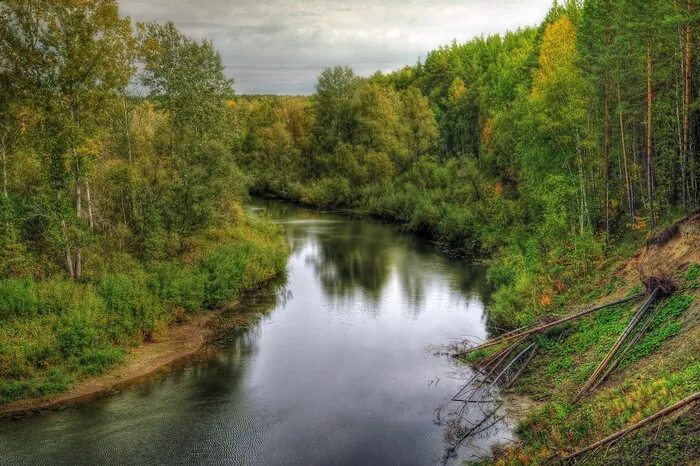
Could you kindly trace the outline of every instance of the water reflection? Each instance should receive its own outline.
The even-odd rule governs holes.
[[[216,350],[112,397],[72,409],[17,421],[0,421],[0,464],[359,464],[430,464],[443,458],[445,428],[433,423],[434,410],[452,397],[472,374],[468,368],[454,366],[449,358],[434,355],[426,348],[448,342],[453,337],[469,334],[484,338],[482,270],[461,262],[448,260],[413,236],[401,234],[391,226],[319,213],[276,203],[260,203],[259,207],[285,226],[291,249],[288,277],[283,289],[248,306],[250,312],[264,311],[262,319],[250,328],[229,332],[216,343]],[[462,459],[484,451],[498,436],[491,436],[459,450]]]

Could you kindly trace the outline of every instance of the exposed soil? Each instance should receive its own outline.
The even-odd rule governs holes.
[[[674,223],[664,230],[653,235],[647,240],[646,245],[631,258],[623,267],[623,272],[636,273],[642,273],[646,276],[664,274],[671,275],[679,269],[685,269],[691,263],[700,263],[700,213],[696,213]]]
[[[0,418],[15,417],[45,410],[58,409],[114,393],[154,373],[169,369],[174,363],[201,353],[206,350],[209,342],[221,331],[245,324],[253,318],[253,314],[245,313],[227,322],[222,322],[223,309],[192,317],[189,321],[170,327],[168,335],[160,341],[144,343],[130,350],[124,363],[107,373],[85,379],[78,382],[65,392],[41,398],[20,400],[0,407]],[[232,303],[226,310],[237,307],[239,303]]]

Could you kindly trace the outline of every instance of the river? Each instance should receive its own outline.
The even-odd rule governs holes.
[[[265,211],[286,228],[291,251],[287,279],[275,297],[256,304],[265,316],[249,329],[232,332],[217,342],[215,350],[136,384],[118,394],[64,410],[21,419],[0,421],[0,465],[79,464],[335,464],[340,465],[385,464],[421,465],[439,463],[445,451],[445,426],[435,422],[435,410],[456,393],[472,373],[438,351],[455,337],[486,337],[484,302],[486,290],[483,269],[444,256],[428,244],[389,225],[321,213],[280,203],[256,201],[248,207],[257,212]],[[459,450],[460,460],[488,453],[490,444],[509,434],[504,426],[463,445]]]

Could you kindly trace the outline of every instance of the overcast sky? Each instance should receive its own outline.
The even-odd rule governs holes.
[[[552,4],[552,0],[349,0],[119,0],[121,12],[136,21],[173,21],[180,30],[191,36],[210,39],[221,53],[227,74],[235,80],[237,93],[307,94],[312,92],[318,73],[326,66],[349,64],[358,74],[368,75],[377,70],[388,71],[414,64],[430,50],[455,39],[461,42],[480,35],[486,35],[538,24]]]

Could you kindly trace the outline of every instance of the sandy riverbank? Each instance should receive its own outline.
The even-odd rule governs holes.
[[[68,391],[41,398],[19,400],[0,407],[0,418],[20,416],[46,410],[59,409],[113,393],[145,377],[162,370],[166,370],[173,364],[183,359],[191,357],[205,350],[208,344],[214,337],[221,326],[217,324],[225,310],[221,309],[196,316],[184,323],[174,325],[170,328],[167,336],[160,341],[144,343],[131,349],[126,356],[125,362],[106,373],[78,381]],[[238,307],[236,303],[226,309]]]

